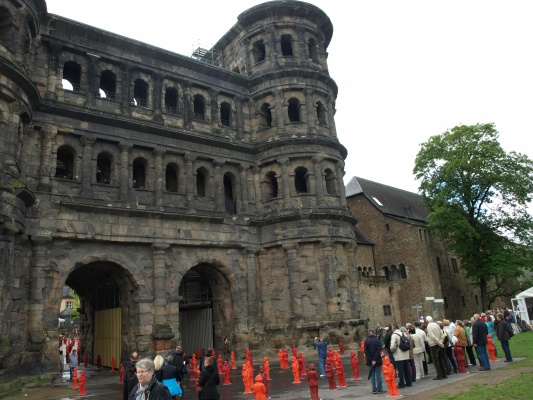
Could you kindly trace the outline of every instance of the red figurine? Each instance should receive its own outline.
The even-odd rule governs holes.
[[[256,400],[266,400],[266,388],[264,383],[263,383],[261,375],[258,374],[255,379],[255,383],[256,382],[253,386],[253,391],[255,399]]]
[[[309,366],[309,370],[307,373],[307,379],[309,384],[311,397],[311,400],[319,400],[318,393],[318,373],[316,372],[314,364],[310,364]]]
[[[282,349],[280,348],[278,352],[278,356],[280,364],[280,368],[283,368],[284,363],[283,362],[284,354]]]
[[[487,336],[488,343],[487,344],[487,348],[489,353],[490,361],[497,361],[496,353],[496,349],[494,343],[489,333]]]
[[[326,361],[325,370],[328,381],[329,389],[332,390],[337,390],[337,384],[336,386],[335,376],[331,360],[328,358]]]
[[[267,378],[267,380],[271,380],[270,374],[270,370],[269,361],[267,357],[268,356],[264,356],[263,362],[263,366],[265,370]],[[264,382],[266,386],[266,381],[264,381]]]
[[[195,353],[193,353],[191,357],[190,366],[190,380],[192,380],[196,379],[197,358]]]
[[[82,395],[86,395],[86,378],[85,371],[82,371],[79,380],[79,394]]]
[[[84,359],[84,367],[87,368],[88,366],[89,357],[88,354],[85,354]]]
[[[468,373],[465,366],[465,356],[464,351],[459,342],[459,341],[455,343],[454,350],[454,354],[458,365],[459,373]]]
[[[77,368],[75,367],[74,366],[72,375],[73,383],[73,389],[78,389],[79,387],[78,381]]]
[[[267,381],[268,381],[267,373],[264,367],[260,365],[259,370],[259,374],[261,375],[263,384],[264,384],[266,391],[266,397],[267,399],[270,398],[268,391],[268,385]]]
[[[297,384],[301,383],[300,378],[300,367],[298,362],[297,357],[293,357],[292,360],[292,371],[294,379],[293,384]]]
[[[252,387],[250,384],[250,376],[252,375],[252,371],[250,366],[249,361],[245,361],[242,368],[242,376],[245,389],[244,393],[246,394],[248,393],[252,393]]]
[[[237,369],[235,359],[235,355],[233,351],[231,351],[230,355],[231,365],[231,369],[233,370]]]
[[[124,367],[123,363],[120,363],[119,373],[120,379],[120,383],[123,384],[124,380],[125,371],[125,367]]]
[[[97,368],[100,369],[101,367],[101,357],[99,354],[97,357]]]
[[[353,378],[354,380],[358,380],[360,379],[359,370],[359,364],[357,356],[355,351],[351,351],[351,362],[353,373]]]
[[[289,359],[288,350],[284,350],[283,356],[284,366],[283,368],[288,369],[289,369]]]
[[[336,362],[336,373],[338,378],[339,386],[340,387],[346,387],[348,386],[346,382],[345,375],[345,373],[341,358],[339,357]]]
[[[335,365],[334,362],[335,361],[334,358],[333,350],[330,348],[329,347],[327,355],[327,359],[330,360],[330,361],[333,366]]]
[[[341,356],[343,353],[344,355],[344,344],[340,338],[338,344]]]
[[[231,384],[230,379],[230,373],[231,369],[227,361],[224,361],[223,368],[224,383],[222,384],[226,385],[230,385]]]
[[[394,367],[391,363],[388,357],[384,357],[382,364],[382,373],[384,376],[388,387],[389,393],[389,397],[399,397],[400,395],[397,388],[396,379],[396,371]]]
[[[115,367],[115,359],[113,355],[111,358],[111,373],[114,373]]]
[[[297,349],[295,345],[293,344],[291,348],[292,353],[293,357],[296,357],[297,355]]]
[[[219,353],[217,360],[217,366],[219,375],[222,375],[223,373],[223,362],[222,357]]]

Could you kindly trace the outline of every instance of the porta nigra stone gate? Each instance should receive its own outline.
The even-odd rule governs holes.
[[[342,334],[343,342],[357,341],[361,327],[358,277],[355,267],[355,220],[347,207],[343,178],[346,150],[337,139],[334,118],[337,87],[328,72],[326,51],[334,30],[330,19],[318,7],[299,1],[270,1],[242,12],[237,22],[212,49],[198,49],[192,57],[180,55],[47,13],[44,0],[1,0],[0,9],[0,380],[6,381],[22,374],[58,371],[58,318],[63,286],[70,286],[80,297],[82,354],[88,353],[94,363],[98,312],[118,309],[120,318],[109,325],[118,339],[121,360],[127,360],[132,350],[150,356],[171,350],[177,344],[218,348],[226,336],[239,357],[245,350],[266,351],[310,342],[314,336]],[[194,343],[196,332],[202,332],[212,343]]]

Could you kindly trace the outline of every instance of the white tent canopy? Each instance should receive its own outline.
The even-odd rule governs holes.
[[[515,294],[515,298],[532,298],[533,296],[533,287],[530,288],[516,295]]]
[[[529,325],[533,324],[533,287],[532,287],[518,294],[512,299],[512,303],[513,309],[518,308],[520,314],[520,318],[524,321],[528,322]]]

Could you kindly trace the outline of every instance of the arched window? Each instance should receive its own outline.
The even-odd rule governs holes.
[[[253,43],[253,58],[256,64],[260,62],[265,60],[266,55],[266,51],[265,46],[263,40],[259,40]]]
[[[257,115],[258,115],[259,123],[259,128],[260,130],[272,127],[272,115],[270,106],[268,103],[264,103],[261,107]]]
[[[225,102],[222,102],[220,106],[220,120],[222,125],[225,126],[230,126],[231,122],[231,107],[229,103]]]
[[[394,265],[391,268],[391,280],[396,281],[400,279],[398,268]]]
[[[148,99],[148,85],[144,80],[140,79],[136,79],[135,81],[134,88],[134,98],[135,104],[136,106],[147,107]]]
[[[64,145],[59,147],[57,151],[56,168],[56,177],[66,179],[76,179],[74,168],[75,153],[74,149],[66,145]]]
[[[295,98],[290,98],[288,104],[288,115],[290,122],[298,122],[301,120],[300,115],[300,102],[299,100]]]
[[[288,34],[285,34],[281,36],[281,47],[282,55],[285,56],[293,56],[292,40],[292,36]]]
[[[103,152],[103,153],[98,154],[97,158],[96,181],[98,183],[110,184],[111,182],[112,161],[112,157],[107,153]]]
[[[267,173],[262,185],[263,187],[263,192],[266,198],[268,199],[273,198],[277,198],[278,196],[278,184],[275,172],[271,171]]]
[[[194,96],[193,104],[193,108],[194,116],[196,119],[205,120],[205,101],[204,97],[198,94]]]
[[[407,279],[407,277],[406,268],[404,264],[399,264],[399,274],[401,279]]]
[[[133,169],[132,171],[133,181],[133,188],[146,188],[146,179],[147,161],[143,158],[139,157],[134,160],[132,165]]]
[[[318,63],[319,61],[318,52],[318,48],[316,40],[314,38],[310,38],[308,42],[308,50],[309,58],[313,61]]]
[[[389,281],[391,280],[391,276],[390,273],[389,268],[385,266],[384,268],[383,266],[383,270],[386,280]]]
[[[303,167],[298,167],[295,171],[295,184],[296,192],[299,193],[308,193],[308,183],[309,177],[307,169]]]
[[[196,172],[196,195],[199,197],[206,197],[209,195],[208,190],[208,186],[209,174],[207,169],[203,167],[200,167]]]
[[[7,8],[0,6],[0,40],[5,46],[7,48],[11,50],[11,45],[12,47],[14,36],[13,38],[14,29],[15,29],[13,21],[14,21],[13,17]]]
[[[325,172],[325,176],[326,190],[328,195],[336,196],[337,194],[337,180],[334,172],[330,169],[329,168],[324,171]]]
[[[178,173],[179,169],[177,165],[173,163],[172,164],[168,164],[166,167],[165,174],[165,188],[167,192],[174,192],[174,193],[178,192]]]
[[[81,66],[73,61],[68,61],[64,63],[63,72],[63,80],[69,82],[72,87],[71,91],[77,92],[80,90],[81,76]],[[67,88],[64,84],[64,89],[68,89]]]
[[[225,207],[226,211],[230,214],[236,214],[236,205],[234,189],[235,183],[235,177],[229,173],[224,174],[223,183],[224,189]]]
[[[114,100],[116,96],[116,76],[111,70],[106,70],[102,72],[100,79],[100,97],[109,99]]]
[[[327,126],[327,121],[326,108],[320,101],[316,103],[316,108],[317,118],[319,125],[326,126]]]
[[[165,108],[166,112],[174,114],[177,113],[178,105],[178,93],[177,89],[172,87],[168,87],[165,91]]]

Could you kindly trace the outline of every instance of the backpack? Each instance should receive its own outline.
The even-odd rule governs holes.
[[[409,339],[402,333],[402,335],[396,334],[396,335],[400,336],[399,348],[403,351],[407,351],[411,349],[411,347]]]
[[[506,321],[501,321],[503,322],[506,324],[506,328],[510,338],[512,338],[514,336],[514,332],[512,326],[508,323],[505,322]]]

